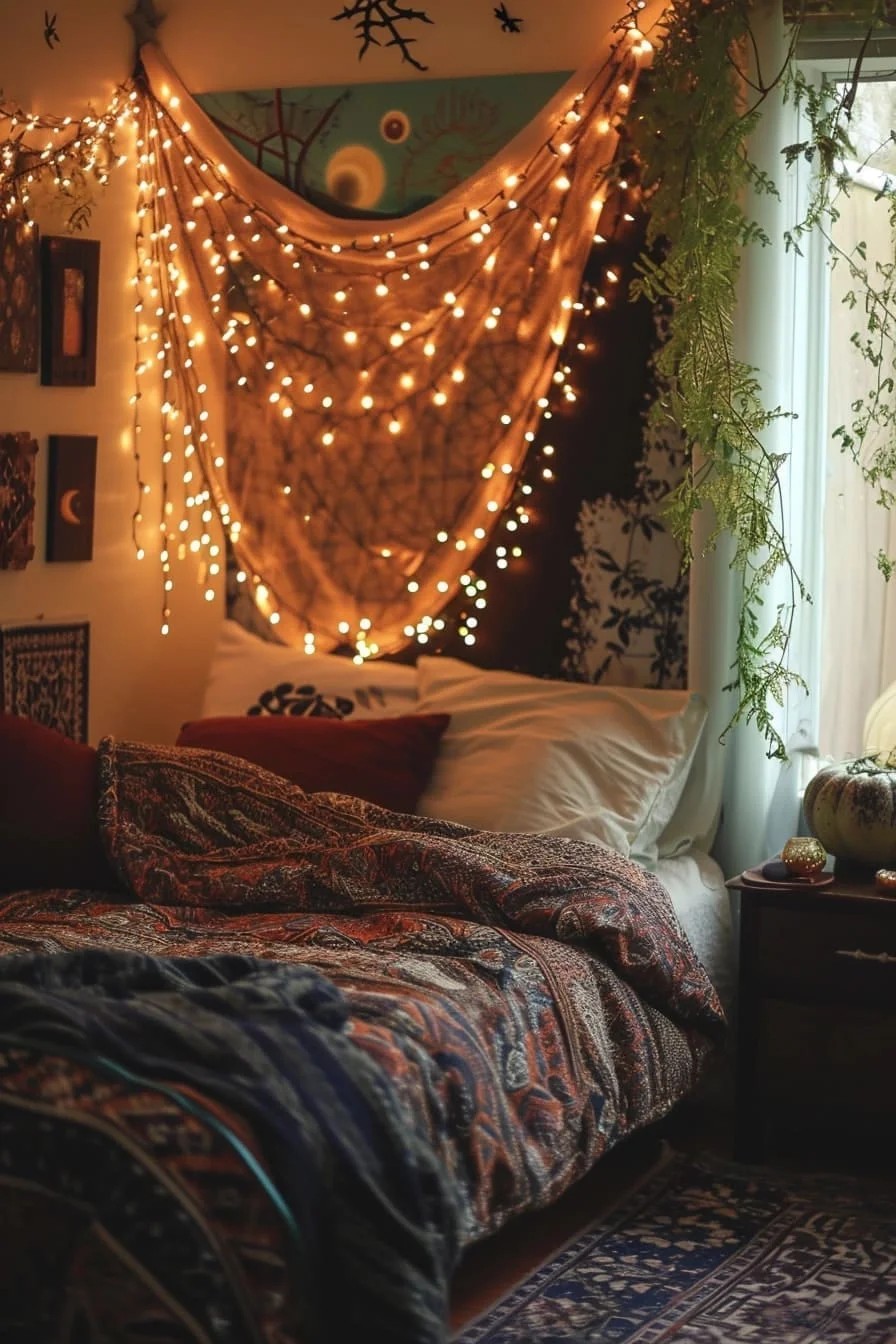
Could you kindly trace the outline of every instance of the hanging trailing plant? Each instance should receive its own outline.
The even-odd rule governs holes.
[[[643,166],[651,220],[632,295],[672,309],[669,336],[656,357],[657,372],[667,394],[652,407],[651,422],[684,433],[688,463],[681,483],[670,493],[664,515],[690,564],[694,515],[705,509],[712,517],[708,549],[729,533],[733,543],[731,566],[741,577],[742,597],[730,687],[739,698],[731,723],[754,721],[774,758],[787,754],[773,714],[790,687],[805,685],[787,659],[796,604],[810,598],[793,562],[784,524],[781,480],[785,457],[766,448],[770,428],[789,411],[767,406],[756,370],[736,357],[733,338],[737,282],[745,249],[772,242],[744,205],[752,194],[779,195],[775,181],[750,158],[749,143],[770,94],[779,89],[801,107],[811,131],[805,142],[781,147],[784,171],[802,156],[816,171],[807,213],[784,237],[786,247],[797,249],[807,233],[820,228],[831,249],[831,260],[848,265],[867,312],[865,332],[854,341],[873,371],[870,394],[854,407],[855,424],[836,431],[844,447],[854,455],[887,508],[896,500],[888,485],[896,467],[896,448],[891,439],[864,460],[862,451],[870,426],[893,426],[893,380],[883,358],[884,335],[894,332],[894,270],[871,275],[860,257],[839,254],[831,236],[839,193],[849,188],[840,162],[849,149],[848,119],[862,62],[857,60],[850,86],[838,98],[832,87],[814,88],[799,73],[794,54],[803,16],[794,14],[787,53],[779,69],[762,70],[751,25],[754,10],[747,0],[677,0],[663,14],[651,76],[640,95],[631,134]],[[782,571],[790,584],[790,600],[770,615],[763,604],[770,579]],[[884,17],[875,11],[867,14],[869,29]]]

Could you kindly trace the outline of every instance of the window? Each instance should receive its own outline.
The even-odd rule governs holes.
[[[817,742],[820,755],[838,759],[862,754],[864,716],[881,691],[896,679],[896,581],[887,583],[877,564],[878,552],[896,556],[896,510],[884,510],[876,503],[877,489],[865,483],[851,455],[834,435],[840,425],[850,431],[855,417],[853,407],[870,393],[876,375],[855,344],[869,342],[880,359],[884,378],[893,371],[894,349],[880,340],[869,323],[864,297],[850,276],[846,259],[866,247],[865,265],[879,287],[896,265],[896,239],[891,222],[892,194],[896,186],[896,146],[891,129],[896,125],[896,71],[859,82],[849,126],[856,158],[844,165],[853,185],[838,201],[839,216],[831,234],[839,262],[823,266],[824,307],[807,390],[814,403],[815,424],[822,426],[820,462],[822,503],[819,583],[813,584],[820,641]],[[873,429],[859,452],[864,462],[887,433]],[[896,396],[890,391],[884,399],[896,406]]]

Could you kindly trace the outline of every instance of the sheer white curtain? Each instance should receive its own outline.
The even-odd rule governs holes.
[[[754,160],[781,186],[782,200],[763,194],[747,202],[748,213],[760,223],[772,241],[769,247],[752,246],[744,256],[735,324],[735,353],[757,371],[769,406],[792,410],[797,418],[780,420],[766,433],[766,448],[789,455],[784,475],[784,528],[798,570],[812,591],[817,577],[821,494],[819,476],[818,432],[806,393],[806,359],[806,333],[823,321],[811,257],[797,261],[785,249],[783,232],[796,217],[802,185],[794,174],[783,173],[781,147],[796,140],[795,113],[777,93],[768,99],[750,148]],[[804,752],[814,746],[815,693],[818,687],[818,635],[812,609],[798,606],[789,662],[806,678],[810,693],[794,692],[778,713],[778,728],[788,747],[788,763],[768,759],[765,740],[754,724],[739,724],[714,753],[713,767],[723,775],[722,821],[713,852],[729,876],[772,855],[798,827]],[[723,541],[712,553],[696,561],[692,572],[690,634],[690,684],[710,702],[709,731],[717,736],[729,723],[736,701],[721,688],[731,679],[741,593],[739,576],[730,569],[730,548]],[[759,0],[751,18],[757,41],[757,58],[764,77],[781,67],[787,47],[781,5]],[[766,591],[764,611],[770,624],[779,605],[792,604],[791,588],[783,575]]]
[[[825,636],[825,655],[822,661],[819,743],[820,754],[837,760],[862,754],[862,731],[866,712],[881,691],[896,679],[896,582],[887,583],[875,564],[877,552],[896,555],[896,514],[878,507],[871,487],[864,487],[855,463],[833,443],[828,445],[824,530],[824,567],[821,621]],[[863,326],[863,309],[848,307],[842,299],[853,286],[843,265],[831,273],[827,404],[830,428],[851,423],[851,403],[868,392],[869,369],[850,344],[852,333]],[[866,241],[869,272],[877,263],[892,264],[896,244],[889,221],[888,203],[873,188],[856,184],[842,206],[835,232],[836,243],[849,254],[858,242]],[[865,446],[865,458],[874,444],[871,439]],[[892,361],[892,345],[884,363]]]

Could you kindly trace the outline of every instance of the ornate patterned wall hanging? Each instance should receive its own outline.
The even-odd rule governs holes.
[[[166,475],[161,506],[166,593],[162,626],[167,626],[176,557],[193,552],[204,560],[212,594],[223,565],[208,525],[219,514],[260,607],[290,641],[329,648],[349,642],[362,657],[427,640],[446,604],[462,590],[479,610],[487,598],[474,566],[500,525],[510,534],[529,521],[524,504],[504,518],[544,410],[607,189],[607,176],[637,73],[650,48],[631,20],[625,21],[593,67],[563,88],[540,116],[481,170],[436,203],[397,221],[338,220],[293,197],[236,156],[153,48],[146,48],[140,136],[142,183],[138,310],[165,314],[162,330],[141,321],[141,380],[153,370],[162,375]],[[217,367],[205,323],[223,338],[230,392],[227,452],[214,439],[204,392]],[[143,484],[134,527],[139,546],[148,503]]]
[[[0,434],[0,569],[23,569],[34,556],[35,459],[38,449],[37,442],[27,432]]]
[[[651,46],[638,29],[639,0],[632,0],[597,59],[487,164],[464,176],[452,162],[448,195],[423,207],[406,193],[414,213],[401,221],[370,213],[370,159],[335,141],[342,103],[298,139],[329,142],[329,177],[316,187],[338,220],[282,191],[236,160],[153,46],[158,17],[151,0],[139,0],[129,16],[145,49],[136,83],[117,90],[103,114],[52,118],[0,105],[0,120],[11,127],[0,163],[0,192],[7,215],[28,220],[33,175],[102,183],[117,162],[116,130],[131,119],[139,125],[139,198],[135,318],[138,353],[134,442],[139,494],[132,525],[139,555],[162,535],[163,631],[167,630],[179,560],[198,561],[212,599],[224,581],[218,519],[239,559],[238,578],[272,631],[308,648],[349,646],[361,658],[409,644],[474,646],[481,661],[509,661],[484,651],[479,637],[524,607],[533,637],[513,665],[537,665],[546,630],[554,672],[558,653],[573,676],[629,673],[596,647],[592,552],[603,551],[610,606],[600,626],[620,649],[631,643],[635,622],[612,607],[619,593],[647,595],[656,610],[672,581],[647,579],[639,556],[606,547],[606,518],[597,538],[580,501],[625,497],[602,482],[618,463],[642,504],[622,511],[621,535],[655,533],[655,504],[664,487],[654,479],[634,481],[638,451],[609,415],[628,379],[608,377],[606,406],[593,420],[594,444],[568,450],[557,431],[615,365],[602,348],[590,370],[577,356],[592,345],[573,320],[623,289],[611,264],[605,202],[622,170],[612,162],[639,68]],[[161,495],[144,480],[137,431],[154,372],[161,378]],[[589,629],[579,628],[541,580],[562,565],[581,576],[577,616],[588,611]],[[547,526],[556,515],[590,540],[575,569]],[[211,380],[231,388],[243,409],[224,432],[207,393]],[[385,115],[378,135],[391,146],[415,137],[407,117]],[[639,363],[643,348],[614,331],[595,340]],[[564,484],[574,455],[585,461],[585,489],[578,493]],[[663,679],[671,666],[669,638],[651,669]],[[41,145],[20,144],[18,127],[28,123]],[[565,460],[558,484],[553,453]]]
[[[0,223],[0,372],[36,372],[38,367],[38,305],[39,285],[38,262],[38,231],[36,227],[20,220],[3,219]]]
[[[25,717],[54,729],[79,742],[87,741],[88,722],[89,627],[88,622],[0,626],[0,668],[2,672],[2,708],[4,712]]]
[[[560,379],[552,380],[549,402],[519,479],[517,494],[532,515],[522,553],[510,563],[510,546],[483,553],[478,566],[491,596],[486,620],[475,625],[476,644],[470,648],[466,623],[472,614],[466,594],[445,610],[445,628],[431,631],[427,648],[482,663],[539,675],[621,684],[669,687],[686,684],[687,578],[680,570],[681,553],[662,524],[663,499],[682,471],[683,455],[678,445],[663,443],[643,426],[649,407],[661,393],[652,374],[651,355],[664,336],[647,303],[631,304],[626,291],[642,249],[646,219],[636,175],[620,149],[625,174],[608,195],[602,215],[600,242],[594,243],[570,326],[558,359]],[[260,613],[231,566],[228,576],[228,613],[253,633],[277,641],[277,630]]]

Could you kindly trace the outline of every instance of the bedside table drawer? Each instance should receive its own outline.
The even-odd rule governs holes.
[[[809,1118],[809,1123],[821,1123],[823,1119],[841,1133],[877,1130],[892,1134],[896,1116],[896,1015],[879,1008],[841,1004],[811,1005],[769,1000],[762,1003],[759,1018],[759,1045],[763,1065],[761,1085],[763,1103],[775,1111],[782,1107]]]
[[[802,998],[896,1007],[896,901],[891,909],[825,909],[817,901],[800,910],[769,906],[762,913],[759,941],[759,984],[763,993],[782,998]]]

